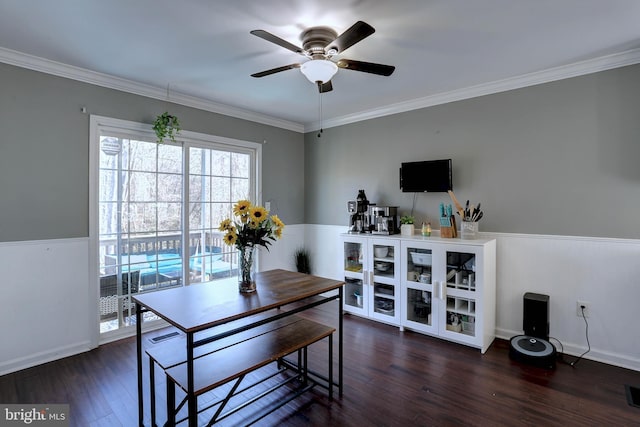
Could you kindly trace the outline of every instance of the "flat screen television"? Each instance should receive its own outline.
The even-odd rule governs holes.
[[[403,192],[446,192],[452,189],[452,159],[437,160],[402,163],[400,170],[400,187]]]

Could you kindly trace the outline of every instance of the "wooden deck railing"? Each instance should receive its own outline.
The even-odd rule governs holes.
[[[171,253],[182,254],[182,238],[181,234],[167,234],[169,235],[151,236],[143,236],[121,239],[120,247],[118,251],[118,242],[116,238],[108,239],[100,238],[100,258],[104,267],[107,256],[146,254],[163,253]],[[224,261],[229,262],[235,261],[235,256],[232,250],[223,243],[223,233],[217,232],[208,232],[206,233],[191,233],[189,237],[189,245],[190,255],[206,252],[212,252],[211,248],[220,248]]]

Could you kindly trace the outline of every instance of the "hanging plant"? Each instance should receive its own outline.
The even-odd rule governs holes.
[[[167,111],[162,114],[157,116],[156,120],[154,121],[153,128],[155,132],[158,139],[157,143],[163,143],[165,138],[169,138],[172,142],[176,142],[175,137],[180,130],[181,130],[178,118],[176,116],[170,115]]]

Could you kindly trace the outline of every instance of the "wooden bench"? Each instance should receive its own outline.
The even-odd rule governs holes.
[[[155,365],[157,365],[164,371],[172,367],[186,362],[186,339],[184,335],[157,343],[145,350],[149,358],[150,397],[151,425],[156,427],[156,404]],[[238,333],[229,336],[195,348],[194,353],[194,358],[200,357],[241,341],[297,320],[294,315],[289,317],[260,326]],[[245,327],[267,319],[271,316],[263,313],[248,317],[216,327],[207,330],[206,336],[214,336]],[[196,335],[196,339],[204,338]]]
[[[318,384],[313,380],[309,386],[307,363],[307,346],[329,337],[329,352],[328,383],[329,399],[332,399],[332,335],[335,329],[295,315],[292,315],[219,339],[194,349],[194,395],[198,396],[236,379],[236,382],[225,399],[209,407],[220,404],[212,419],[215,423],[241,408],[231,410],[220,416],[230,398],[234,396],[240,383],[247,374],[273,362],[296,370],[297,374],[294,378],[301,379],[304,386],[300,394]],[[158,365],[165,371],[167,378],[167,408],[168,426],[176,423],[175,385],[187,392],[187,366],[185,358],[186,339],[176,338],[146,350],[150,358],[151,398],[151,409],[152,423],[155,427],[155,397],[154,364]],[[298,351],[298,361],[297,365],[284,361],[284,357]],[[268,317],[263,315],[243,320],[244,325]],[[238,328],[243,326],[230,324],[225,326],[228,331],[231,325]],[[277,407],[282,406],[293,398],[281,402]],[[274,408],[269,412],[262,414],[260,418],[271,412],[278,408]]]

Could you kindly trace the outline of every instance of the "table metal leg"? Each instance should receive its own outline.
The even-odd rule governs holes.
[[[136,340],[137,362],[138,399],[138,423],[140,427],[144,427],[144,418],[143,395],[143,381],[142,374],[143,376],[142,357],[142,332],[141,328],[142,324],[142,316],[140,304],[136,302],[135,306],[136,310]]]
[[[343,314],[342,314],[344,298],[344,292],[343,290],[344,286],[339,287],[339,293],[338,316],[339,320],[338,337],[338,344],[339,348],[338,353],[338,385],[339,397],[343,397]]]
[[[188,392],[187,390],[188,420],[188,425],[191,427],[197,427],[197,399],[194,392],[194,333],[186,333],[187,343],[187,384]]]

